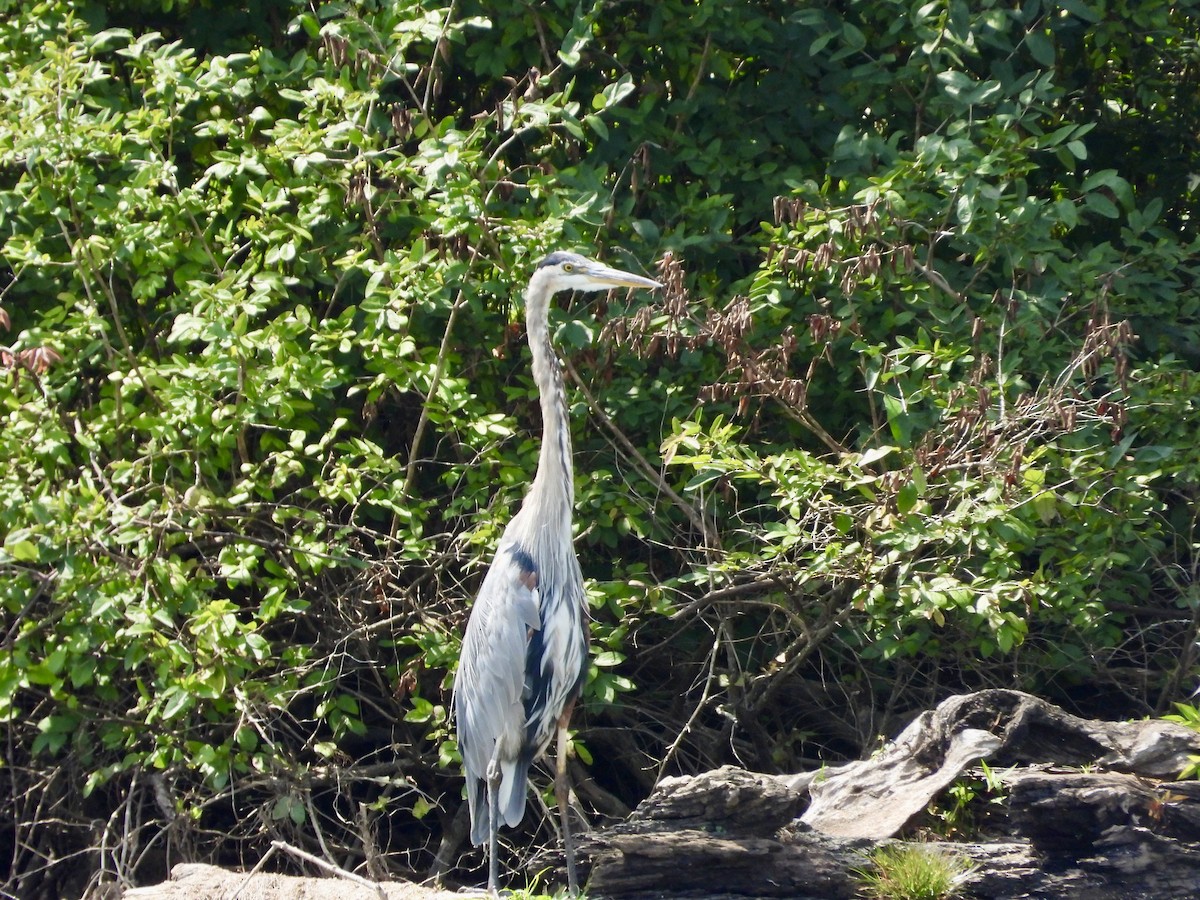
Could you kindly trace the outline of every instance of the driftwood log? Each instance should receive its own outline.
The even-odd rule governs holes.
[[[993,690],[953,697],[917,717],[893,742],[870,759],[819,772],[788,776],[764,775],[727,767],[693,777],[665,779],[625,822],[581,837],[581,861],[591,898],[705,898],[709,900],[761,897],[832,900],[854,897],[860,887],[854,871],[864,868],[869,850],[902,834],[939,794],[977,760],[987,759],[1006,791],[1007,834],[985,842],[946,845],[975,863],[963,894],[977,898],[1080,898],[1087,900],[1200,898],[1200,783],[1173,781],[1200,750],[1200,733],[1164,722],[1106,722],[1079,718],[1035,697],[1015,691]],[[533,860],[531,871],[556,862],[549,853]]]
[[[1083,719],[1028,694],[1006,690],[991,690],[948,698],[935,709],[920,714],[890,745],[869,760],[848,764],[810,785],[811,803],[801,819],[819,832],[880,840],[896,835],[908,820],[974,761],[982,758],[1001,766],[1037,765],[1084,766],[1154,778],[1175,778],[1188,764],[1189,755],[1200,753],[1200,733],[1163,721],[1111,722]]]

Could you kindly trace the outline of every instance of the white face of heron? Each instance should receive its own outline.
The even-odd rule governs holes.
[[[597,291],[621,287],[635,287],[651,289],[662,287],[659,283],[650,279],[607,266],[573,253],[557,252],[547,257],[538,267],[538,271],[548,281],[551,294],[562,290]]]

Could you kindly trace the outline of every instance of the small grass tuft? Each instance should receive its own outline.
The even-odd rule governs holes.
[[[854,872],[860,883],[863,896],[877,900],[947,900],[956,896],[966,877],[974,868],[970,860],[961,854],[924,844],[896,843],[877,848],[868,855],[870,865]]]
[[[544,886],[545,877],[549,872],[549,868],[534,875],[525,889],[502,889],[499,896],[505,900],[570,900],[570,895],[568,889],[564,887],[551,891]],[[581,891],[574,900],[587,900],[586,891]]]

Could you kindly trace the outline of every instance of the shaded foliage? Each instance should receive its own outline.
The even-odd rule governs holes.
[[[631,309],[622,297],[559,311],[557,338],[572,377],[581,557],[588,577],[595,651],[572,762],[586,811],[614,815],[646,795],[657,776],[727,762],[783,771],[866,750],[913,709],[966,686],[1017,685],[1095,712],[1164,713],[1192,687],[1200,599],[1196,596],[1197,370],[1200,359],[1194,176],[1198,117],[1195,4],[894,3],[543,3],[498,11],[483,3],[261,2],[227,16],[203,0],[91,4],[46,0],[0,22],[0,242],[0,406],[0,596],[7,892],[21,896],[77,894],[107,881],[148,881],[182,858],[252,863],[279,837],[377,874],[428,871],[444,838],[443,864],[478,865],[454,828],[461,790],[447,694],[470,595],[536,464],[537,408],[520,327],[519,287],[540,255],[558,246],[590,249],[634,271],[656,259],[663,297]],[[553,840],[549,824],[531,814],[521,839]]]

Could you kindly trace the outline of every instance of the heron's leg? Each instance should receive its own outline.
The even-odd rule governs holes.
[[[488,819],[489,836],[488,841],[488,894],[493,897],[498,896],[498,874],[497,837],[499,824],[498,807],[498,791],[502,774],[497,758],[494,754],[487,767]]]
[[[557,736],[555,789],[560,816],[563,842],[567,870],[569,894],[573,897],[578,894],[578,886],[574,852],[574,846],[569,823],[569,786],[567,778],[568,727],[575,699],[571,699],[567,703],[558,721]]]

